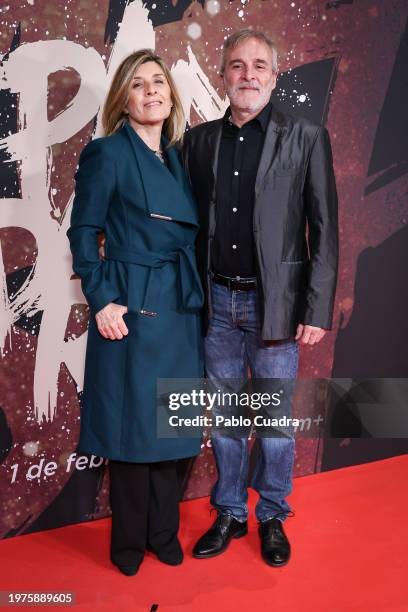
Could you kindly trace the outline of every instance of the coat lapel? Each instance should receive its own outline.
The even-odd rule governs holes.
[[[257,173],[255,185],[255,199],[257,199],[261,188],[267,173],[273,162],[282,129],[280,118],[280,114],[272,107],[271,116],[268,125]]]
[[[221,119],[215,124],[213,129],[207,136],[207,140],[209,151],[209,158],[211,161],[212,176],[210,180],[212,181],[210,192],[212,195],[212,199],[215,200],[216,196],[216,186],[217,174],[218,160],[222,131],[223,120]]]
[[[151,217],[164,220],[188,223],[197,226],[198,222],[196,207],[188,182],[178,158],[178,154],[174,146],[166,149],[168,160],[168,168],[163,164],[147,146],[130,125],[126,122],[122,129],[130,144],[140,171],[140,176],[143,183],[147,206],[147,212]],[[168,143],[163,136],[162,143],[164,147]]]

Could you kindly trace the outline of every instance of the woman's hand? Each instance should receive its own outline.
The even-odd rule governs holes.
[[[95,317],[97,324],[98,330],[104,338],[113,340],[117,339],[121,339],[128,334],[128,329],[123,319],[123,315],[128,312],[128,308],[122,305],[113,303],[109,303],[96,314]]]

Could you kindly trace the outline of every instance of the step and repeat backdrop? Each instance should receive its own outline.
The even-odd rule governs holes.
[[[406,268],[408,245],[408,159],[407,8],[405,0],[372,1],[256,0],[207,1],[75,0],[15,0],[0,7],[0,537],[8,537],[108,515],[109,511],[107,472],[104,458],[80,456],[77,451],[85,350],[89,312],[77,278],[73,276],[66,230],[69,226],[76,166],[80,151],[92,137],[101,135],[101,105],[116,67],[127,54],[141,47],[154,48],[167,62],[178,85],[189,125],[222,117],[228,105],[218,72],[221,48],[225,37],[244,26],[264,30],[278,45],[280,74],[273,99],[279,108],[326,125],[331,135],[340,206],[341,256],[333,331],[318,346],[302,349],[300,378],[347,377],[360,379],[408,377],[408,364],[406,360],[408,296]],[[407,440],[323,436],[298,438],[295,472],[297,476],[408,452]],[[209,441],[204,441],[201,455],[196,460],[179,462],[180,476],[185,500],[208,494],[216,474]],[[252,445],[252,459],[258,450]]]

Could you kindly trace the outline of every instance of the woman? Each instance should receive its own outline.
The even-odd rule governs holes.
[[[198,226],[196,208],[176,150],[185,129],[181,102],[170,73],[163,61],[150,50],[142,50],[129,55],[116,70],[104,107],[103,120],[105,136],[87,144],[80,156],[70,228],[67,233],[73,256],[73,269],[81,278],[83,291],[90,308],[90,314],[81,415],[80,451],[109,458],[112,514],[111,560],[126,575],[135,575],[147,548],[155,553],[161,561],[174,565],[181,563],[183,555],[177,536],[179,524],[178,489],[175,460],[200,453],[200,439],[160,439],[156,432],[156,382],[158,378],[195,378],[203,375],[199,313],[203,298],[195,261],[194,246]],[[98,235],[105,233],[105,259],[98,255]]]

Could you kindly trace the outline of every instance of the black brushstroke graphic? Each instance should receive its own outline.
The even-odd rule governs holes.
[[[324,8],[329,9],[337,9],[341,7],[343,5],[349,5],[353,4],[354,0],[333,0],[335,1],[327,2]]]
[[[20,46],[21,40],[21,25],[22,24],[18,23],[15,30],[8,52],[4,55],[2,61],[5,61],[9,59],[9,54],[15,50]]]
[[[148,16],[151,21],[154,28],[181,20],[185,11],[191,6],[193,0],[179,0],[175,6],[171,0],[162,1],[158,0],[146,0],[143,5],[149,10]],[[104,40],[105,44],[114,44],[118,33],[120,23],[122,22],[125,10],[128,4],[130,4],[129,0],[110,0],[108,12],[108,17],[106,22]],[[199,2],[204,8],[205,0],[199,0]]]
[[[128,0],[110,0],[109,5],[107,21],[106,20],[105,29],[104,40],[105,44],[112,44],[115,42],[119,28],[119,25],[122,21],[125,9],[128,4]]]
[[[353,312],[347,326],[338,331],[335,344],[332,374],[333,378],[379,379],[377,383],[387,385],[388,379],[397,378],[404,379],[408,378],[408,363],[406,359],[406,348],[408,341],[407,313],[408,309],[408,288],[405,269],[401,263],[408,260],[408,226],[404,226],[377,246],[364,249],[358,259],[355,284]],[[345,439],[326,437],[322,459],[322,471],[378,460],[408,452],[408,439],[359,439],[351,438]],[[346,428],[350,427],[349,416],[342,411],[336,423],[339,433],[341,425]]]
[[[0,184],[2,188],[0,191],[0,198],[22,198],[20,182],[18,177],[17,162],[10,162],[10,154],[5,150],[0,150]],[[0,140],[6,137],[10,134],[17,132],[17,120],[18,94],[10,92],[10,89],[0,89]],[[8,51],[4,56],[0,66],[9,59],[9,55],[20,46],[21,34],[21,27],[19,23],[16,28]]]
[[[43,511],[37,518],[24,529],[23,534],[27,534],[63,526],[84,521],[91,520],[95,514],[99,512],[97,497],[100,493],[103,483],[106,467],[104,463],[100,466],[79,471],[74,468],[70,478],[55,498]]]
[[[290,114],[303,117],[317,124],[326,124],[331,94],[333,90],[338,66],[338,58],[329,58],[306,64],[297,67],[279,75],[276,87],[272,95],[273,103],[282,111]],[[297,96],[307,93],[307,98],[305,102],[300,102]]]
[[[369,165],[367,176],[379,175],[365,188],[365,196],[387,185],[408,172],[408,115],[407,111],[408,105],[408,20],[397,52],[390,80],[380,115]]]
[[[20,289],[27,278],[32,272],[34,266],[26,266],[28,267],[21,268],[13,272],[6,275],[6,283],[9,301],[11,301],[15,295]],[[18,318],[14,324],[32,335],[38,336],[39,334],[43,311],[38,311],[30,316],[22,315]]]
[[[192,0],[178,0],[177,4],[174,6],[171,0],[160,1],[154,0],[147,0],[144,4],[149,10],[149,18],[151,20],[154,27],[158,27],[163,25],[181,20],[185,11],[189,8],[192,3]],[[199,4],[204,7],[205,0],[199,0]],[[157,5],[155,9],[152,9],[153,5]]]

